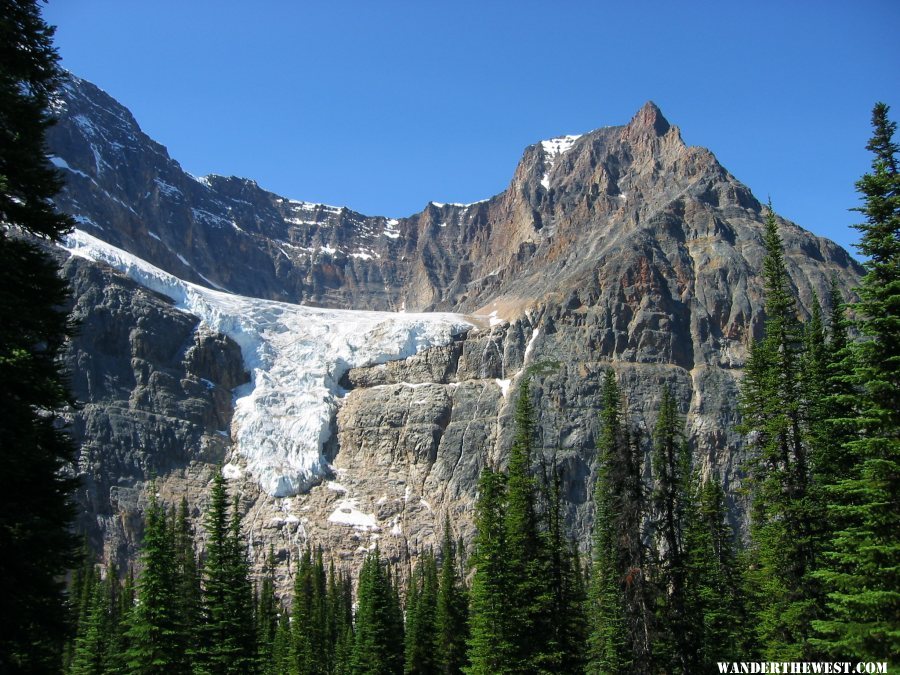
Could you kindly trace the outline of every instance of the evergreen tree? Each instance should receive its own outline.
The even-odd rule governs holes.
[[[270,663],[263,663],[263,671],[277,675],[295,672],[294,668],[296,664],[294,657],[290,620],[287,612],[283,611],[279,618],[272,648],[272,659]]]
[[[137,583],[137,602],[131,614],[130,625],[127,634],[129,647],[126,658],[129,672],[142,674],[190,672],[186,665],[185,655],[181,650],[182,642],[179,636],[181,626],[177,612],[178,603],[174,595],[176,583],[175,556],[165,511],[157,501],[154,487],[151,483],[151,502],[145,517],[145,529],[141,552],[142,572]]]
[[[388,634],[392,637],[391,646],[392,662],[402,670],[404,663],[405,632],[403,611],[400,593],[400,581],[393,567],[387,566],[388,594],[389,601],[387,614],[388,624]]]
[[[194,640],[193,632],[199,622],[201,598],[200,587],[200,577],[194,545],[194,536],[189,517],[186,499],[183,498],[176,516],[172,518],[173,527],[176,586],[175,594],[178,605],[178,614],[181,624],[180,637],[184,642],[182,646],[185,653],[189,652]]]
[[[586,596],[576,544],[566,536],[562,504],[562,478],[555,464],[550,475],[546,480],[548,491],[546,518],[546,529],[544,533],[548,573],[548,581],[550,600],[544,623],[547,631],[546,646],[538,664],[544,672],[563,673],[583,673],[585,661],[585,644],[587,636]]]
[[[504,520],[506,563],[508,579],[507,600],[510,634],[513,650],[506,666],[518,672],[533,672],[545,659],[549,646],[547,640],[553,630],[548,621],[551,614],[551,598],[549,560],[540,530],[537,500],[537,485],[532,470],[533,441],[535,424],[534,413],[530,398],[529,380],[526,376],[520,383],[515,411],[515,435],[509,458],[506,486],[506,507]]]
[[[124,588],[120,581],[118,571],[115,565],[109,565],[106,576],[108,624],[106,630],[106,647],[105,672],[109,674],[121,673],[126,670],[126,660],[128,644],[126,635],[129,625],[130,612],[134,601],[133,592],[130,583],[130,577],[126,577]]]
[[[856,185],[865,202],[859,209],[867,221],[857,226],[862,235],[858,248],[867,259],[859,293],[860,301],[854,307],[863,341],[853,347],[854,362],[852,408],[856,412],[855,433],[844,445],[853,464],[848,472],[830,487],[829,519],[837,524],[827,548],[825,568],[818,574],[827,592],[828,616],[814,624],[821,637],[815,643],[828,653],[838,657],[876,660],[900,653],[900,549],[897,538],[900,527],[900,408],[900,176],[897,169],[896,123],[888,119],[889,106],[878,102],[872,114],[873,135],[866,148],[873,153],[872,172],[863,176]]]
[[[857,421],[854,372],[854,347],[849,338],[849,322],[846,316],[846,306],[841,295],[836,277],[832,279],[829,297],[830,310],[824,361],[824,384],[822,406],[819,421],[821,429],[815,440],[816,455],[813,464],[815,479],[820,486],[831,486],[848,477],[853,467],[853,453],[848,444],[854,437]],[[824,496],[826,503],[832,499],[829,493]]]
[[[90,590],[90,601],[84,609],[74,643],[74,651],[71,665],[66,671],[72,675],[103,675],[106,671],[107,643],[109,630],[108,595],[106,584],[100,579],[99,571],[93,571],[91,583],[87,584]]]
[[[711,477],[701,482],[695,473],[690,500],[687,507],[685,534],[685,560],[688,583],[687,615],[694,624],[690,634],[697,638],[700,649],[698,662],[693,672],[718,673],[717,662],[742,660],[749,652],[745,632],[745,613],[741,567],[735,549],[733,532],[727,521],[727,510],[724,492],[719,482]]]
[[[275,593],[275,560],[273,547],[270,543],[269,550],[263,570],[262,582],[257,594],[256,609],[257,642],[259,646],[259,671],[265,675],[276,675],[281,672],[277,667],[275,655],[275,646],[280,616],[282,609]]]
[[[71,582],[68,589],[68,599],[69,623],[73,630],[73,634],[76,638],[82,633],[81,618],[86,616],[93,598],[93,585],[96,579],[96,575],[94,555],[86,538],[82,542],[80,553],[81,565],[73,572]],[[63,669],[67,671],[72,662],[75,640],[68,640],[63,649]]]
[[[330,650],[332,657],[331,672],[338,673],[344,673],[349,672],[351,654],[354,642],[352,615],[352,585],[349,577],[345,573],[338,577],[335,572],[333,561],[329,565],[328,597],[327,601],[328,609],[328,626]]]
[[[355,639],[350,664],[350,672],[368,675],[381,675],[402,673],[404,661],[402,617],[397,617],[398,610],[395,592],[388,572],[381,559],[377,548],[366,557],[361,569],[358,584],[358,595],[355,630]]]
[[[322,648],[326,643],[326,579],[320,549],[314,558],[311,550],[307,548],[300,558],[295,582],[292,625],[294,633],[294,646],[298,672],[303,673],[314,673],[327,672],[327,657],[323,659]]]
[[[436,625],[436,618],[438,595],[438,578],[436,562],[432,551],[427,551],[422,555],[410,580],[407,593],[405,632],[405,661],[404,672],[408,674],[426,674],[438,672],[439,658]]]
[[[467,636],[467,599],[457,564],[456,549],[451,534],[449,515],[445,515],[443,537],[441,549],[441,562],[439,588],[435,611],[436,648],[438,661],[438,672],[448,675],[458,675],[465,664],[465,648]]]
[[[256,665],[255,627],[252,615],[252,589],[249,579],[249,567],[240,533],[240,518],[236,506],[229,521],[225,481],[220,471],[214,478],[206,524],[208,539],[203,572],[201,621],[198,630],[195,670],[204,673],[252,673]]]
[[[660,410],[655,429],[652,465],[655,483],[653,502],[657,518],[656,528],[658,559],[658,571],[656,581],[658,589],[658,620],[657,633],[660,638],[654,650],[655,658],[669,673],[695,673],[699,664],[702,637],[697,632],[696,617],[692,613],[693,600],[685,551],[686,512],[690,495],[691,460],[689,447],[683,436],[683,425],[678,414],[677,401],[668,386],[663,389]]]
[[[811,655],[809,643],[810,625],[821,606],[818,585],[812,575],[816,562],[815,502],[810,490],[809,420],[804,413],[804,399],[801,392],[802,339],[774,212],[770,208],[766,214],[764,240],[766,251],[763,273],[765,284],[765,333],[763,338],[752,345],[741,393],[742,415],[753,457],[750,477],[753,494],[751,521],[753,571],[748,580],[755,591],[757,633],[764,657],[781,660],[800,660]]]
[[[69,496],[77,483],[60,470],[73,459],[74,447],[58,426],[56,413],[69,402],[57,358],[69,328],[64,309],[68,291],[55,263],[28,235],[56,241],[71,227],[71,219],[56,212],[52,200],[62,181],[46,157],[45,130],[53,123],[48,106],[62,75],[52,43],[53,31],[43,20],[36,0],[4,0],[0,5],[0,202],[0,316],[0,400],[4,401],[0,424],[0,550],[0,595],[6,604],[0,615],[0,672],[58,671],[62,664],[62,646],[68,632],[63,578],[76,562],[77,540],[69,530],[74,515]]]
[[[505,523],[506,501],[506,483],[504,475],[489,468],[483,469],[479,482],[475,514],[476,532],[471,562],[475,569],[470,592],[469,635],[467,658],[470,664],[464,670],[472,675],[515,672],[509,665],[513,662],[515,646],[512,637],[508,601],[511,582],[506,553],[506,532]]]
[[[625,513],[622,507],[622,455],[628,453],[629,442],[621,420],[621,400],[613,371],[607,371],[604,380],[602,394],[601,427],[598,442],[598,464],[594,495],[593,568],[589,608],[590,629],[587,672],[596,675],[627,672],[632,668],[634,659],[629,633],[623,584],[627,571],[628,555],[623,559],[621,546],[622,529],[630,529],[621,522]]]
[[[127,672],[128,654],[130,650],[130,641],[128,637],[128,632],[133,621],[133,616],[135,608],[135,583],[133,571],[130,567],[125,577],[121,589],[118,594],[118,599],[116,615],[116,630],[110,650],[109,669],[110,674]]]

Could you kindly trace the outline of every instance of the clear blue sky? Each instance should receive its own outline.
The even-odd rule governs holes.
[[[895,0],[666,1],[634,0],[617,2],[418,0],[317,1],[157,0],[49,0],[44,18],[58,26],[57,43],[65,67],[100,86],[131,109],[141,126],[192,174],[243,175],[284,196],[347,206],[370,215],[404,216],[420,210],[428,201],[471,202],[504,190],[525,147],[542,139],[626,122],[648,98],[655,101],[689,144],[709,147],[732,173],[764,201],[770,194],[777,212],[848,247],[857,234],[848,226],[859,219],[847,209],[859,203],[852,184],[869,166],[867,143],[871,106],[879,99],[893,106],[892,119],[900,120],[900,3]]]

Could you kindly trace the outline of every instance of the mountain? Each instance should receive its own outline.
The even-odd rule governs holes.
[[[663,382],[677,390],[702,470],[719,472],[735,497],[744,457],[742,438],[736,433],[738,384],[749,345],[762,326],[762,204],[705,149],[688,146],[655,105],[647,102],[628,124],[535,143],[526,149],[505,192],[470,206],[432,203],[405,219],[361,215],[348,209],[292,200],[266,191],[249,179],[190,176],[139,128],[130,112],[90,83],[72,76],[56,104],[60,119],[48,138],[54,161],[68,181],[56,203],[79,222],[63,272],[73,281],[75,313],[83,326],[68,355],[80,408],[72,413],[73,429],[81,445],[83,525],[110,557],[133,555],[137,521],[151,476],[165,499],[186,495],[197,510],[214,467],[224,462],[245,511],[245,526],[258,556],[272,543],[286,565],[304,540],[320,543],[350,566],[376,541],[395,559],[406,559],[434,541],[445,511],[451,513],[459,535],[469,537],[477,476],[483,465],[503,463],[511,440],[511,402],[523,374],[531,374],[541,441],[564,470],[567,522],[584,542],[589,530],[596,422],[602,373],[615,368],[634,414],[652,429]],[[787,266],[805,315],[835,275],[848,297],[861,268],[838,246],[781,219]],[[444,318],[343,313],[339,311],[450,312]],[[277,433],[254,422],[279,419]]]

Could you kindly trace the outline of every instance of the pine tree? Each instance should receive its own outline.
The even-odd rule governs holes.
[[[358,584],[358,599],[355,628],[355,638],[350,665],[351,672],[363,675],[384,675],[404,672],[402,616],[397,616],[399,609],[394,589],[388,572],[381,560],[378,547],[366,557],[361,569]]]
[[[817,583],[812,575],[816,564],[815,502],[810,490],[809,419],[805,418],[800,371],[803,360],[801,332],[784,259],[776,218],[771,206],[766,214],[764,240],[766,251],[763,273],[765,284],[765,333],[763,338],[752,345],[741,393],[743,423],[753,455],[750,478],[753,494],[751,521],[753,571],[748,580],[757,593],[754,599],[758,637],[764,657],[781,660],[798,660],[812,656],[808,640],[812,622],[820,609],[821,601]]]
[[[867,259],[859,293],[860,301],[854,307],[863,341],[853,347],[855,392],[851,396],[856,416],[855,433],[844,445],[853,463],[848,472],[830,488],[829,519],[838,524],[828,545],[825,568],[818,575],[827,591],[828,616],[814,624],[821,637],[815,643],[829,654],[839,657],[876,660],[900,653],[900,548],[896,534],[900,531],[900,408],[900,178],[897,159],[898,147],[893,138],[897,124],[888,119],[889,106],[878,102],[872,114],[873,135],[866,148],[873,153],[872,172],[863,176],[856,185],[865,202],[859,209],[867,221],[857,226],[862,235],[858,248]]]
[[[588,673],[600,675],[627,672],[632,668],[634,657],[629,632],[623,583],[627,570],[628,556],[623,560],[621,545],[624,513],[621,494],[622,480],[622,455],[627,454],[629,442],[621,420],[621,400],[613,371],[607,371],[604,380],[602,394],[601,427],[598,442],[598,464],[594,495],[593,568],[589,606],[590,633],[588,647]]]
[[[323,552],[321,547],[317,547],[314,559],[314,587],[313,620],[315,628],[314,636],[319,652],[316,665],[316,672],[327,673],[329,668],[330,660],[330,655],[323,654],[323,651],[330,652],[328,640],[328,632],[327,628],[328,618],[327,577],[324,564]]]
[[[513,661],[515,650],[510,623],[508,601],[511,582],[506,553],[506,483],[504,475],[486,467],[482,472],[479,482],[475,514],[476,532],[471,562],[475,569],[470,592],[469,635],[467,658],[470,664],[463,670],[472,675],[483,675],[514,672],[510,665]]]
[[[70,402],[57,358],[69,329],[64,309],[68,291],[55,263],[28,235],[58,241],[71,226],[71,219],[56,212],[52,200],[63,181],[47,160],[44,133],[53,122],[48,106],[62,75],[52,43],[53,31],[43,20],[36,0],[3,0],[0,14],[0,221],[4,226],[0,231],[0,400],[4,401],[0,424],[0,550],[0,595],[6,604],[0,615],[0,672],[52,671],[61,668],[62,646],[68,631],[63,578],[76,562],[77,540],[69,529],[75,514],[69,498],[77,482],[60,470],[74,458],[74,447],[57,425],[57,412]]]
[[[253,590],[250,578],[250,567],[247,555],[247,549],[241,533],[241,518],[238,499],[236,495],[233,501],[229,527],[228,548],[228,564],[229,588],[227,607],[235,628],[233,634],[236,650],[228,672],[238,672],[246,674],[255,672],[257,664],[257,649],[255,623],[253,612]]]
[[[467,635],[467,599],[457,564],[456,549],[451,533],[449,515],[445,515],[441,555],[441,562],[439,588],[435,612],[436,648],[438,660],[438,672],[448,675],[458,675],[465,664],[465,655]]]
[[[167,524],[165,511],[158,502],[155,493],[155,487],[151,485],[151,501],[145,517],[145,532],[141,550],[142,572],[137,583],[137,602],[131,614],[127,637],[130,645],[126,657],[129,672],[143,674],[189,672],[184,655],[180,650],[181,644],[179,633],[181,627],[177,611],[178,604],[174,594],[176,583],[175,559],[170,531]]]
[[[400,592],[400,581],[396,568],[387,565],[388,597],[389,601],[387,615],[388,634],[391,638],[390,647],[391,661],[392,665],[402,671],[404,663],[404,653],[405,635],[404,618]]]

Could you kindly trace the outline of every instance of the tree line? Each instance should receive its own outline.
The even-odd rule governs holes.
[[[383,560],[377,547],[368,553],[360,570],[355,597],[349,574],[337,572],[332,561],[326,566],[322,550],[307,547],[297,558],[290,606],[276,595],[275,558],[271,548],[259,583],[252,584],[247,546],[242,538],[237,500],[229,508],[224,478],[219,473],[213,481],[209,508],[205,518],[206,544],[202,559],[198,555],[185,500],[177,511],[166,509],[151,495],[140,556],[141,572],[136,581],[130,571],[122,578],[114,567],[104,571],[89,561],[72,576],[70,614],[76,632],[63,653],[63,671],[75,675],[177,673],[339,674],[346,673],[458,673],[465,661],[467,602],[457,550],[446,521],[440,551],[425,551],[407,582],[406,602],[401,601],[401,578]]]

